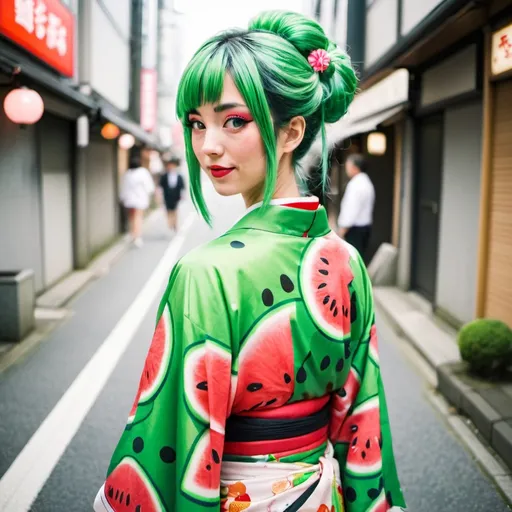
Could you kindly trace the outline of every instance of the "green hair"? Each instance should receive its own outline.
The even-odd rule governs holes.
[[[248,30],[231,30],[223,32],[205,42],[195,54],[186,68],[179,84],[176,111],[184,127],[186,155],[190,176],[191,197],[196,208],[209,224],[210,216],[201,190],[200,165],[192,149],[191,130],[188,121],[188,114],[202,105],[219,101],[222,95],[225,73],[229,73],[248,107],[259,129],[265,150],[267,165],[267,174],[265,179],[263,204],[267,206],[273,195],[276,183],[278,162],[276,152],[277,133],[295,116],[304,116],[306,123],[304,138],[293,154],[293,163],[296,169],[299,160],[307,153],[319,132],[322,138],[322,182],[325,190],[328,179],[328,150],[324,123],[332,123],[340,119],[346,112],[356,90],[357,79],[348,56],[327,38],[321,26],[315,21],[298,13],[279,11],[269,11],[261,14],[251,22]],[[307,59],[310,53],[317,49],[327,50],[331,60],[329,67],[323,73],[315,72]]]

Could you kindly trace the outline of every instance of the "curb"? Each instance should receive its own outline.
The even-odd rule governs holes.
[[[478,462],[485,470],[510,505],[512,505],[512,411],[505,417],[469,385],[456,376],[456,370],[462,370],[465,365],[455,354],[453,347],[458,351],[456,344],[450,339],[451,347],[441,355],[435,353],[435,338],[430,345],[423,342],[420,338],[426,336],[424,332],[416,333],[412,327],[411,317],[417,320],[423,317],[419,324],[425,326],[428,320],[428,314],[422,313],[407,301],[405,292],[395,289],[374,287],[374,297],[377,307],[395,331],[435,375],[435,381],[431,382],[439,395],[430,401],[447,418],[448,422]],[[434,327],[445,338],[450,335],[438,326]],[[454,414],[453,410],[460,411],[463,415]],[[474,433],[468,424],[474,424]]]
[[[507,465],[512,470],[512,411],[507,419],[487,401],[457,376],[456,369],[463,370],[463,365],[444,365],[437,368],[438,382],[438,389],[456,408],[471,419],[482,436],[499,455]]]
[[[92,281],[99,278],[108,273],[110,269],[130,248],[131,242],[126,239],[124,234],[91,261],[86,269],[73,271],[73,272],[43,294],[36,298],[36,307],[34,312],[36,319],[36,328],[19,342],[5,343],[6,347],[0,352],[0,375],[19,361],[48,337],[73,311],[66,309],[66,305]],[[144,220],[143,229],[157,218],[161,213],[158,208],[146,216]]]

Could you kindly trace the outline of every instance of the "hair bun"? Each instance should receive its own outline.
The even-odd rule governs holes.
[[[340,119],[347,111],[356,91],[357,83],[357,78],[348,55],[335,44],[329,40],[320,24],[310,18],[298,13],[277,10],[263,12],[251,21],[249,30],[271,32],[287,40],[307,59],[311,52],[318,49],[323,49],[328,52],[330,59],[329,67],[322,72],[311,71],[318,75],[319,83],[323,90],[324,121],[328,123],[333,123]]]

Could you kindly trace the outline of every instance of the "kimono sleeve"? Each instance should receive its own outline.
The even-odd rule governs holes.
[[[379,361],[372,289],[370,281],[364,264],[358,254],[354,268],[354,279],[351,285],[351,306],[352,328],[350,345],[353,353],[351,369],[346,384],[333,404],[339,404],[339,410],[334,413],[345,415],[339,430],[334,436],[335,455],[340,465],[342,485],[346,512],[361,512],[369,510],[387,510],[393,506],[406,507],[398,479],[393,451],[391,433]]]
[[[222,291],[214,276],[195,268],[179,265],[174,271],[158,310],[156,327],[142,373],[138,390],[124,430],[112,457],[105,482],[95,500],[94,511],[110,512],[151,510],[162,512],[180,511],[195,512],[220,510],[220,470],[223,453],[225,424],[231,404],[231,371],[230,322],[223,309]]]

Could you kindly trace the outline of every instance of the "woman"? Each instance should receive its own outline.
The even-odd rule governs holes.
[[[380,376],[371,288],[365,269],[358,253],[329,230],[326,212],[315,198],[298,198],[296,166],[320,130],[326,155],[324,122],[334,122],[345,114],[356,88],[356,79],[347,56],[327,39],[318,23],[295,13],[267,12],[254,19],[248,31],[226,31],[203,44],[184,71],[178,92],[177,109],[184,126],[192,199],[207,221],[210,217],[200,189],[200,167],[205,171],[220,195],[242,194],[249,211],[223,236],[185,256],[174,268],[158,311],[158,321],[129,421],[113,456],[107,478],[95,501],[96,510],[223,511],[384,511],[403,502],[394,462],[385,398]]]
[[[149,207],[150,202],[150,198],[155,189],[154,182],[148,170],[141,166],[141,160],[139,155],[133,155],[130,159],[128,171],[123,176],[120,188],[120,197],[121,201],[128,212],[130,232],[130,237],[136,247],[142,247],[143,244],[141,236],[144,211]]]
[[[177,231],[177,211],[182,192],[184,188],[184,183],[183,178],[178,171],[180,163],[180,159],[176,157],[173,157],[166,161],[165,162],[165,171],[160,178],[159,184],[162,191],[167,213],[169,228],[173,231]]]

